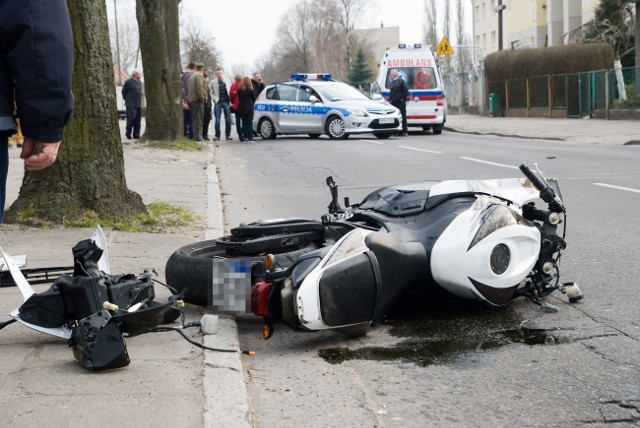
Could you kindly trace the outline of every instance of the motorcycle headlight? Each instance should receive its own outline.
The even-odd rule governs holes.
[[[509,265],[510,261],[511,253],[509,248],[506,244],[500,243],[494,247],[491,253],[490,258],[490,265],[491,269],[496,275],[500,275],[504,273],[507,269]]]
[[[511,225],[522,223],[522,217],[505,205],[505,204],[493,201],[489,198],[486,199],[482,198],[476,202],[479,209],[483,210],[479,220],[480,226],[470,244],[469,248],[471,248],[487,236],[499,229]]]

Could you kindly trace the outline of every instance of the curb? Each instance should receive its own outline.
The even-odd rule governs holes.
[[[249,400],[243,373],[240,346],[235,318],[231,315],[219,315],[218,320],[218,326],[217,333],[213,335],[204,335],[203,344],[208,347],[224,349],[237,349],[235,353],[204,351],[203,370],[203,385],[205,404],[203,411],[204,427],[252,427],[249,418]],[[209,155],[210,161],[207,165],[206,208],[206,226],[205,239],[212,239],[224,235],[224,227],[221,195],[215,162],[215,153],[214,144],[209,144]]]

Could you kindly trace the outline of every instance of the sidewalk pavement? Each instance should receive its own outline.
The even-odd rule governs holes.
[[[250,427],[248,402],[240,354],[204,351],[190,344],[175,332],[155,333],[128,338],[126,342],[131,364],[124,368],[95,374],[80,367],[66,341],[34,331],[15,322],[0,331],[0,412],[3,426],[89,426],[98,426],[117,419],[122,426]],[[105,229],[111,272],[141,274],[145,268],[156,268],[158,281],[165,281],[164,268],[169,256],[180,246],[222,235],[222,211],[212,144],[203,143],[204,150],[199,152],[174,151],[156,148],[124,140],[124,151],[127,186],[141,195],[146,205],[158,200],[188,208],[203,219],[186,232],[160,234],[123,232]],[[0,246],[10,255],[27,254],[29,268],[73,265],[71,247],[79,241],[90,237],[94,229],[45,229],[23,228],[16,225],[0,225]],[[184,331],[193,339],[215,348],[240,349],[234,318],[220,316],[217,334],[203,337],[195,328]],[[17,198],[23,174],[18,148],[11,148],[7,207]],[[0,287],[0,322],[10,320],[9,313],[21,305],[22,297],[17,287]],[[187,304],[186,321],[198,321],[204,313],[201,308]],[[160,301],[169,294],[162,286],[155,285]],[[47,290],[50,284],[33,286],[37,292]]]
[[[640,144],[640,121],[626,120],[577,119],[563,118],[529,118],[495,117],[468,115],[448,115],[444,131],[449,131],[472,134],[557,140],[572,143],[595,145],[611,145]]]
[[[249,405],[241,359],[254,357],[202,351],[171,332],[141,335],[126,340],[131,363],[127,368],[99,373],[88,372],[78,365],[65,341],[36,332],[16,323],[0,331],[0,411],[5,425],[40,426],[44,423],[54,426],[79,426],[98,425],[115,419],[126,426],[249,427]],[[172,151],[124,141],[124,155],[128,187],[141,195],[145,203],[160,201],[189,208],[204,219],[187,232],[159,234],[133,233],[105,230],[109,248],[109,259],[112,273],[140,273],[146,268],[156,268],[159,281],[164,281],[164,266],[171,253],[182,245],[223,235],[222,211],[213,144],[204,143],[204,152]],[[640,122],[564,119],[496,118],[451,115],[446,124],[450,132],[556,139],[572,143],[620,145],[640,138]],[[27,254],[29,261],[28,267],[67,266],[71,264],[71,246],[93,234],[91,229],[33,229],[3,224],[0,228],[0,244],[9,255]],[[212,347],[240,349],[235,321],[221,316],[217,335],[204,336],[191,331],[192,338]],[[22,164],[18,149],[12,147],[7,206],[17,197],[22,180]],[[0,287],[0,321],[8,321],[10,312],[22,303],[21,295],[16,287]],[[187,321],[199,320],[203,309],[188,305],[186,311]],[[49,285],[35,286],[38,292],[46,290]],[[162,295],[163,289],[157,285],[158,294]]]

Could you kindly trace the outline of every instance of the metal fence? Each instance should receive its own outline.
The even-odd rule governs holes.
[[[578,117],[591,116],[607,118],[614,112],[627,111],[635,114],[640,118],[640,67],[628,67],[619,70],[620,81],[614,69],[556,75],[541,76],[528,78],[484,82],[484,74],[482,69],[476,69],[463,73],[448,73],[443,76],[447,95],[449,113],[487,114],[487,102],[490,93],[499,96],[499,115],[519,117]]]
[[[640,67],[635,67],[621,68],[618,74],[622,79],[620,84],[615,70],[611,69],[559,75],[552,75],[502,81],[487,81],[487,94],[494,93],[499,95],[501,115],[510,116],[580,117],[595,115],[607,115],[611,109],[631,110],[640,109]]]

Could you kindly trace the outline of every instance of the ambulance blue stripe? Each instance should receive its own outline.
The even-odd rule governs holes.
[[[439,96],[444,95],[443,91],[439,90],[409,90],[410,95],[415,96]],[[382,97],[386,97],[390,96],[390,91],[382,91]]]

